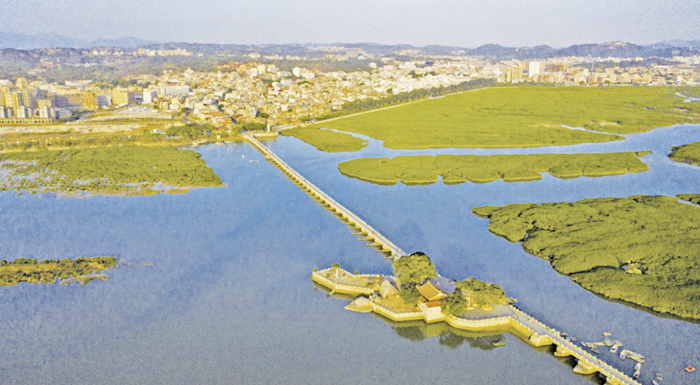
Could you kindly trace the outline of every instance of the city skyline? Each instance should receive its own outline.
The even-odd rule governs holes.
[[[211,1],[204,7],[195,7],[182,0],[141,3],[131,0],[118,2],[110,0],[98,3],[79,0],[50,3],[36,1],[0,0],[0,33],[41,34],[53,33],[82,40],[111,39],[129,36],[162,42],[216,43],[221,44],[321,44],[370,42],[382,44],[407,44],[417,46],[435,44],[474,48],[488,43],[514,47],[545,45],[560,47],[578,44],[622,41],[637,44],[650,44],[666,40],[695,40],[700,38],[695,27],[700,21],[700,0],[670,2],[654,0],[636,1],[626,0],[613,3],[597,0],[581,3],[567,3],[545,0],[518,2],[503,0],[486,4],[470,1],[445,1],[428,4],[414,0],[373,2],[366,1],[326,3],[315,0],[282,4],[269,0],[253,3]]]

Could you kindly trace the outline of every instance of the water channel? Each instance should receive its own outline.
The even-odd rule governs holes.
[[[112,255],[124,262],[110,273],[111,280],[84,285],[20,285],[0,289],[0,384],[119,384],[298,384],[413,383],[424,382],[486,384],[597,384],[597,377],[575,375],[570,360],[555,358],[547,348],[536,349],[505,333],[506,346],[494,347],[491,342],[501,337],[463,333],[438,325],[394,324],[375,316],[344,311],[348,299],[329,296],[309,280],[310,270],[339,262],[346,270],[390,274],[390,263],[351,234],[351,230],[295,186],[247,142],[224,147],[214,145],[196,148],[224,181],[226,187],[194,189],[188,194],[141,197],[91,197],[85,199],[0,193],[0,247],[3,259]],[[549,325],[587,341],[602,340],[601,332],[610,332],[625,348],[645,354],[641,383],[649,383],[657,371],[664,374],[664,383],[697,384],[698,376],[681,370],[686,364],[700,365],[700,324],[665,317],[599,298],[554,271],[548,263],[487,232],[488,221],[471,215],[471,207],[522,202],[572,201],[592,197],[700,192],[700,167],[673,163],[666,158],[671,146],[700,140],[700,126],[685,125],[634,135],[623,141],[591,145],[509,150],[457,149],[406,151],[385,149],[377,140],[358,153],[325,154],[294,138],[282,137],[265,143],[296,170],[408,252],[426,251],[443,275],[458,279],[472,276],[503,285],[509,295],[517,298],[522,309]],[[645,159],[653,170],[642,173],[610,177],[561,180],[547,175],[537,182],[410,186],[380,186],[341,176],[336,164],[357,157],[447,153],[463,154],[636,151],[653,150]],[[604,352],[600,355],[618,368],[631,374],[633,363]]]

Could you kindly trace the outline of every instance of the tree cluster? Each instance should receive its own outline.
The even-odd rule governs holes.
[[[435,267],[426,254],[422,252],[417,252],[410,255],[394,260],[392,265],[394,269],[394,273],[401,283],[401,287],[399,293],[400,298],[408,305],[415,305],[419,302],[420,295],[416,287],[429,279],[437,278],[437,273]]]

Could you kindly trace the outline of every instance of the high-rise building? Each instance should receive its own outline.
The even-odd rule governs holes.
[[[82,106],[87,109],[98,109],[99,107],[99,103],[97,95],[95,92],[87,91],[88,92],[83,92],[79,95],[81,95]]]
[[[514,67],[510,68],[506,71],[505,78],[506,82],[519,82],[522,80],[523,76],[523,65],[519,64],[518,64]]]
[[[31,117],[31,110],[30,110],[23,106],[22,106],[15,110],[15,113],[16,117],[21,118],[26,118]]]
[[[134,103],[134,93],[126,89],[120,88],[116,88],[112,90],[111,95],[113,105],[118,106],[122,106]]]
[[[15,111],[20,107],[23,105],[21,100],[20,99],[20,94],[17,92],[6,92],[5,91],[4,96],[5,101],[4,102],[5,106],[11,108]]]
[[[157,99],[157,91],[153,90],[144,90],[143,93],[143,99],[142,103],[144,104],[148,104],[153,103],[153,101]]]
[[[529,64],[528,72],[530,77],[533,77],[540,74],[541,68],[541,63],[537,61],[530,61]]]
[[[109,106],[111,103],[111,98],[109,94],[98,94],[97,96],[98,102],[98,106],[100,107]]]
[[[18,77],[16,81],[16,87],[19,89],[27,89],[29,88],[29,84],[26,78],[22,77]]]
[[[568,68],[567,64],[563,63],[549,63],[551,64],[547,64],[547,71],[552,72],[566,72]]]

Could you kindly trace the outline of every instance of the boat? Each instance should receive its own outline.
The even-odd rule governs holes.
[[[491,344],[496,347],[502,346],[505,346],[506,344],[506,342],[504,341],[498,341]]]
[[[652,380],[652,385],[660,385],[656,380]]]
[[[611,334],[609,332],[605,332],[601,334],[605,337],[609,337]]]
[[[591,347],[590,348],[591,352],[596,353],[594,354],[598,354],[600,353],[598,349],[594,346],[593,346]]]
[[[571,336],[570,339],[572,342],[576,342],[579,340],[575,337]]]
[[[686,372],[694,372],[696,370],[695,367],[691,366],[687,366],[685,369]]]
[[[614,354],[617,352],[619,345],[615,344],[611,347],[610,352]]]
[[[637,371],[633,374],[632,378],[634,379],[638,379],[640,375],[640,373],[641,372]]]
[[[656,378],[657,381],[662,381],[663,379],[663,377],[661,373],[657,373]]]
[[[635,363],[634,370],[636,371],[640,371],[641,369],[641,363],[637,363],[636,365]]]

